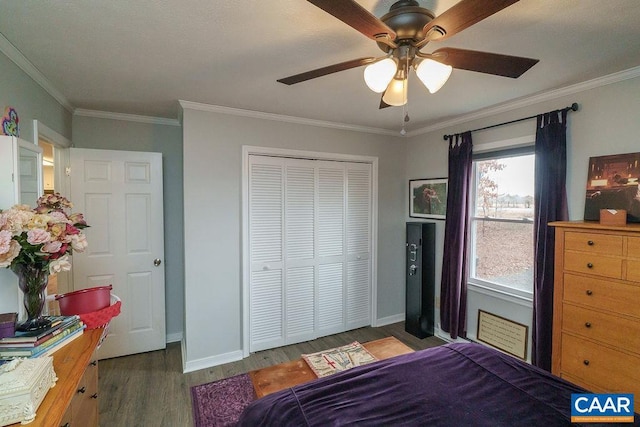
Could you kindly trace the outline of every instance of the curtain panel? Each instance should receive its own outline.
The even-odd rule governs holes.
[[[534,237],[535,246],[533,320],[532,335],[532,364],[550,372],[551,364],[553,304],[555,230],[548,226],[548,222],[568,220],[568,213],[566,187],[567,152],[566,147],[566,122],[568,109],[538,115],[535,146]]]
[[[466,313],[468,262],[469,204],[472,169],[472,144],[471,131],[462,134],[451,137],[449,145],[448,174],[449,178],[445,229],[443,263],[441,282],[441,301],[440,310],[441,328],[450,335],[453,339],[466,336]]]

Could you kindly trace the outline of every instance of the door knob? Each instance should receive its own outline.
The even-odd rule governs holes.
[[[162,261],[160,259],[156,258],[157,259],[154,259],[153,263],[155,267],[156,265],[156,267],[162,264],[161,263]]]

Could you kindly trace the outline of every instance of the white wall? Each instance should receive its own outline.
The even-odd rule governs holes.
[[[580,107],[579,112],[569,112],[567,139],[568,149],[568,168],[567,185],[570,219],[579,220],[583,218],[588,164],[589,157],[640,151],[640,121],[638,117],[640,110],[640,76],[608,84],[604,84],[614,79],[601,78],[602,85],[592,82],[583,86],[593,88],[581,90],[578,86],[562,91],[571,94],[557,97],[552,100],[537,103],[477,120],[470,121],[412,137],[408,140],[405,180],[419,178],[447,176],[448,143],[443,140],[443,135],[479,128],[566,107],[577,101]],[[490,141],[497,141],[534,134],[536,123],[534,119],[472,134],[475,148]],[[504,305],[500,300],[489,301],[486,296],[475,295],[468,314],[468,333],[475,335],[478,309],[486,309],[486,305]],[[444,241],[444,222],[438,222],[436,265],[441,266]],[[439,316],[440,270],[436,277],[436,326],[440,325]],[[517,315],[489,310],[518,321]],[[405,192],[408,201],[408,188]]]
[[[242,341],[241,244],[241,173],[243,145],[284,148],[318,152],[341,153],[379,157],[378,262],[378,318],[384,318],[404,313],[404,213],[407,182],[404,178],[405,140],[386,135],[378,135],[223,114],[186,107],[183,112],[185,253],[185,339],[183,343],[183,363],[187,371],[226,362],[241,357]]]

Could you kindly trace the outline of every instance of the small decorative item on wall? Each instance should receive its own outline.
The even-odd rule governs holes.
[[[599,220],[601,209],[626,210],[628,222],[640,222],[640,153],[629,153],[590,158],[587,182],[584,220]]]
[[[445,219],[446,215],[447,187],[447,178],[437,178],[435,179],[429,179],[409,180],[409,186],[410,208],[410,217],[440,219]]]
[[[1,123],[2,128],[1,130],[3,135],[19,137],[19,120],[18,115],[15,109],[11,107],[6,107]]]

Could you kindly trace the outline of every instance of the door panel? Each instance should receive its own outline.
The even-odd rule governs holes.
[[[121,315],[111,320],[108,336],[97,354],[102,359],[166,348],[164,272],[164,242],[162,172],[162,158],[160,153],[81,149],[71,148],[70,152],[71,164],[71,198],[74,203],[74,211],[83,212],[90,227],[85,230],[89,244],[85,252],[73,255],[74,290],[112,284],[114,294],[122,299]]]

